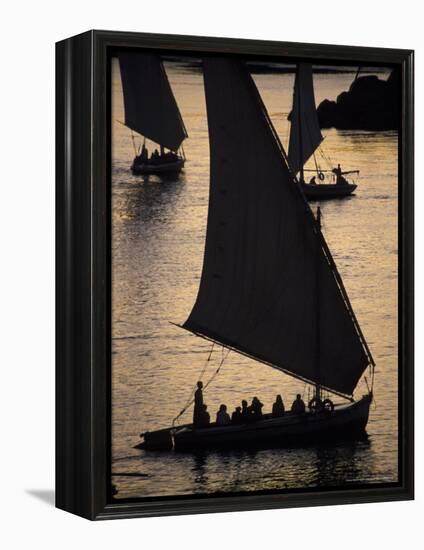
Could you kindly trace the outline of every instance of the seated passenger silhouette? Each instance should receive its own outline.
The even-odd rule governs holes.
[[[294,414],[300,414],[298,415],[304,414],[306,409],[304,401],[301,398],[301,394],[297,394],[296,398],[292,405],[291,410]]]
[[[253,419],[250,407],[248,407],[248,404],[246,400],[242,400],[242,404],[241,417],[242,423],[247,423],[252,421]]]
[[[207,411],[207,405],[203,403],[201,410],[199,421],[199,427],[205,427],[209,426],[210,422],[210,416],[208,412]]]
[[[225,404],[221,404],[218,412],[217,413],[216,420],[216,424],[221,426],[230,424],[231,422],[230,416],[227,412],[227,408]]]
[[[278,394],[272,408],[272,417],[274,418],[281,417],[283,416],[285,411],[284,404],[282,398],[280,394]]]
[[[231,421],[232,424],[241,424],[242,422],[242,415],[241,408],[239,405],[232,414]]]
[[[262,411],[263,405],[256,396],[252,399],[252,403],[250,407],[253,418],[256,421],[261,419],[263,415],[262,416]]]

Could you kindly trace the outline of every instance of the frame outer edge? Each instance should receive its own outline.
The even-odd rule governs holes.
[[[92,130],[91,75],[92,60],[90,44],[92,33],[86,33],[56,44],[56,275],[57,279],[56,312],[57,317],[56,328],[56,507],[93,520],[93,471],[91,430],[94,423],[92,391],[93,387],[91,343],[92,333],[92,311],[91,294],[93,285],[92,268],[91,231],[92,206],[91,193],[91,134]]]
[[[402,309],[399,308],[400,341],[399,354],[402,364],[399,365],[399,378],[402,382],[403,392],[399,392],[401,418],[399,438],[401,465],[400,471],[401,479],[407,498],[414,499],[414,51],[407,51],[402,66],[402,119],[401,168],[401,197],[402,201],[399,208],[401,223],[399,223],[399,242],[402,252],[400,258],[399,284]]]
[[[198,37],[91,31],[57,43],[56,118],[56,193],[57,269],[56,434],[56,506],[89,519],[98,519],[220,512],[367,502],[405,500],[413,498],[413,263],[413,51],[395,50]],[[253,54],[272,56],[284,55],[317,58],[327,55],[329,60],[361,58],[402,65],[403,134],[401,183],[404,197],[401,208],[400,241],[404,249],[401,265],[405,280],[400,292],[403,300],[401,331],[404,391],[402,405],[402,478],[398,486],[339,490],[334,492],[237,496],[212,496],[207,499],[155,500],[148,502],[110,502],[108,457],[110,441],[107,435],[109,417],[107,376],[110,350],[107,343],[107,273],[109,256],[107,195],[110,191],[106,164],[108,141],[106,116],[107,48],[136,46],[169,50]]]

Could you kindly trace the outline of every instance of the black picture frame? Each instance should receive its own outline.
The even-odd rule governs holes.
[[[152,516],[403,500],[412,499],[414,483],[413,408],[414,393],[413,370],[414,353],[413,346],[414,270],[413,199],[414,122],[413,117],[413,51],[407,50],[292,43],[220,38],[100,31],[90,31],[56,43],[56,401],[56,507],[92,520]],[[110,85],[109,58],[113,49],[134,47],[166,52],[234,54],[273,58],[280,57],[337,63],[378,64],[399,66],[402,77],[402,107],[399,137],[399,466],[399,483],[395,485],[333,490],[304,490],[267,494],[251,494],[244,496],[218,496],[151,499],[147,501],[113,501],[110,480],[110,320],[109,309],[110,287],[110,195],[109,191],[110,169],[109,89]]]

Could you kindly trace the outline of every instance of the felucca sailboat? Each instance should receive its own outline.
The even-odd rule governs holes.
[[[206,58],[203,65],[210,144],[210,192],[204,262],[198,295],[192,310],[182,328],[223,347],[251,358],[267,367],[271,367],[314,386],[314,396],[305,415],[287,413],[279,419],[266,415],[255,423],[198,428],[190,424],[144,433],[140,447],[147,449],[194,449],[202,447],[302,444],[312,440],[335,439],[364,432],[372,399],[374,362],[349,301],[346,291],[320,227],[288,165],[288,159],[275,131],[255,84],[243,64],[236,59]],[[371,377],[369,391],[356,402],[351,397],[367,366]],[[335,404],[323,394],[335,394],[346,399],[343,404]]]
[[[184,167],[185,157],[182,143],[187,136],[187,132],[161,60],[159,55],[133,52],[119,54],[119,60],[124,99],[125,119],[124,124],[133,131],[143,136],[144,140],[140,148],[136,146],[134,134],[132,134],[135,156],[131,168],[133,173],[145,175],[150,174],[177,173]],[[149,153],[146,143],[146,138],[159,145],[159,150],[155,149]]]
[[[310,199],[334,198],[348,196],[356,189],[357,185],[348,181],[344,176],[351,174],[358,174],[359,170],[343,171],[340,166],[322,170],[316,157],[316,153],[323,139],[319,125],[315,102],[313,82],[312,65],[305,63],[298,63],[296,71],[293,99],[293,105],[290,117],[291,125],[288,152],[289,165],[294,174],[299,174],[299,179],[302,185],[305,196]],[[315,170],[305,170],[304,166],[312,155],[315,162]],[[309,178],[309,182],[305,181],[305,172],[316,172]],[[330,183],[327,182],[330,176]]]

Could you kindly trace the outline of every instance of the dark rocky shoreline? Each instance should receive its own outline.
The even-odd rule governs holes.
[[[359,77],[351,84],[349,91],[340,93],[336,101],[323,100],[317,110],[320,128],[359,129],[372,131],[399,130],[400,112],[400,75],[398,71],[393,71],[386,82],[373,75]]]

